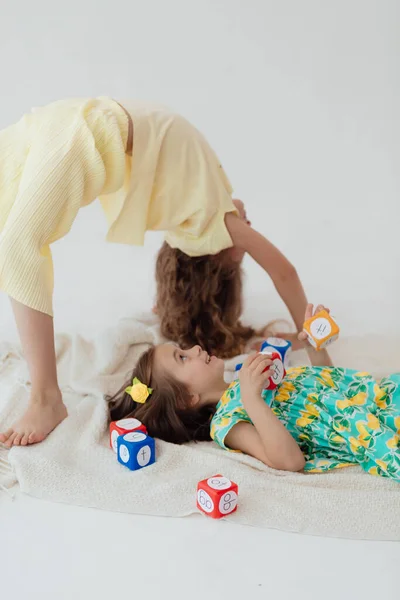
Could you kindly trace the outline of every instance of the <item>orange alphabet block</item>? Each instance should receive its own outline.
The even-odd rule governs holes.
[[[320,350],[338,339],[340,330],[336,322],[327,311],[323,310],[318,313],[309,319],[304,323],[303,330],[308,336],[308,341],[316,350]]]

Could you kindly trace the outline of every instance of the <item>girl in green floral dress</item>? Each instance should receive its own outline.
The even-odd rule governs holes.
[[[337,468],[359,465],[368,473],[392,478],[400,482],[400,373],[387,377],[378,383],[370,374],[342,368],[316,366],[291,368],[280,385],[273,391],[264,389],[267,379],[271,376],[269,356],[258,354],[252,355],[246,360],[235,381],[228,386],[224,380],[224,362],[215,356],[211,357],[198,346],[185,351],[170,343],[151,348],[141,357],[132,374],[130,381],[110,400],[110,415],[113,420],[132,415],[145,424],[150,435],[175,443],[213,439],[225,450],[244,452],[260,460],[272,468],[291,471],[323,472]],[[135,394],[135,385],[141,387],[141,394]],[[312,307],[308,306],[307,319],[312,313]]]

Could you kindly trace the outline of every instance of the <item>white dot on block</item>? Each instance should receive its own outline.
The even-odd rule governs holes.
[[[219,505],[219,509],[222,514],[229,514],[234,510],[237,505],[238,496],[237,496],[236,492],[231,490],[231,491],[225,493],[220,499]]]
[[[142,467],[146,466],[150,462],[152,454],[152,452],[150,446],[146,445],[139,450],[139,451],[137,455],[137,460],[138,464]]]
[[[119,450],[119,455],[121,459],[124,463],[127,463],[129,460],[130,455],[129,450],[125,445],[120,445]]]
[[[319,317],[313,321],[310,325],[310,329],[312,336],[316,339],[320,340],[330,335],[332,330],[330,322],[324,317]]]
[[[214,504],[212,499],[206,491],[202,489],[198,490],[198,502],[200,506],[206,513],[210,513],[212,512],[214,508]]]
[[[231,482],[228,478],[224,477],[212,477],[207,480],[207,483],[212,489],[221,490],[227,489],[232,485]]]
[[[134,429],[141,426],[141,422],[138,420],[134,418],[125,418],[127,419],[122,419],[116,422],[116,425],[121,428],[126,429]]]
[[[147,436],[144,433],[140,432],[131,432],[124,435],[123,439],[128,442],[139,442],[145,440]]]
[[[114,452],[117,452],[117,440],[119,436],[119,435],[118,431],[114,430],[113,430],[111,434],[111,442]]]

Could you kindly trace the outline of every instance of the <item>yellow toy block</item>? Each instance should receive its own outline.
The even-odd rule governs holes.
[[[323,310],[304,322],[303,331],[307,334],[309,343],[317,350],[321,350],[338,339],[340,330],[336,322],[327,311]]]

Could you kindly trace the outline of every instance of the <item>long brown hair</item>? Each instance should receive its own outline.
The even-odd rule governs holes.
[[[216,256],[189,257],[178,249],[173,249],[165,242],[158,253],[156,264],[157,297],[156,302],[157,313],[160,319],[162,335],[185,348],[198,344],[210,354],[215,354],[222,358],[230,358],[244,352],[245,345],[257,332],[251,327],[242,325],[240,318],[242,311],[242,272],[240,263],[229,260],[226,252]]]
[[[115,395],[106,398],[109,404],[109,412],[110,420],[113,421],[128,417],[134,417],[143,423],[146,427],[150,436],[169,442],[180,444],[192,441],[210,441],[210,422],[215,411],[215,407],[209,406],[194,408],[190,405],[191,395],[185,385],[166,375],[156,375],[153,368],[155,347],[150,347],[139,359],[129,379]],[[125,390],[135,377],[154,390],[145,404],[137,404]]]

